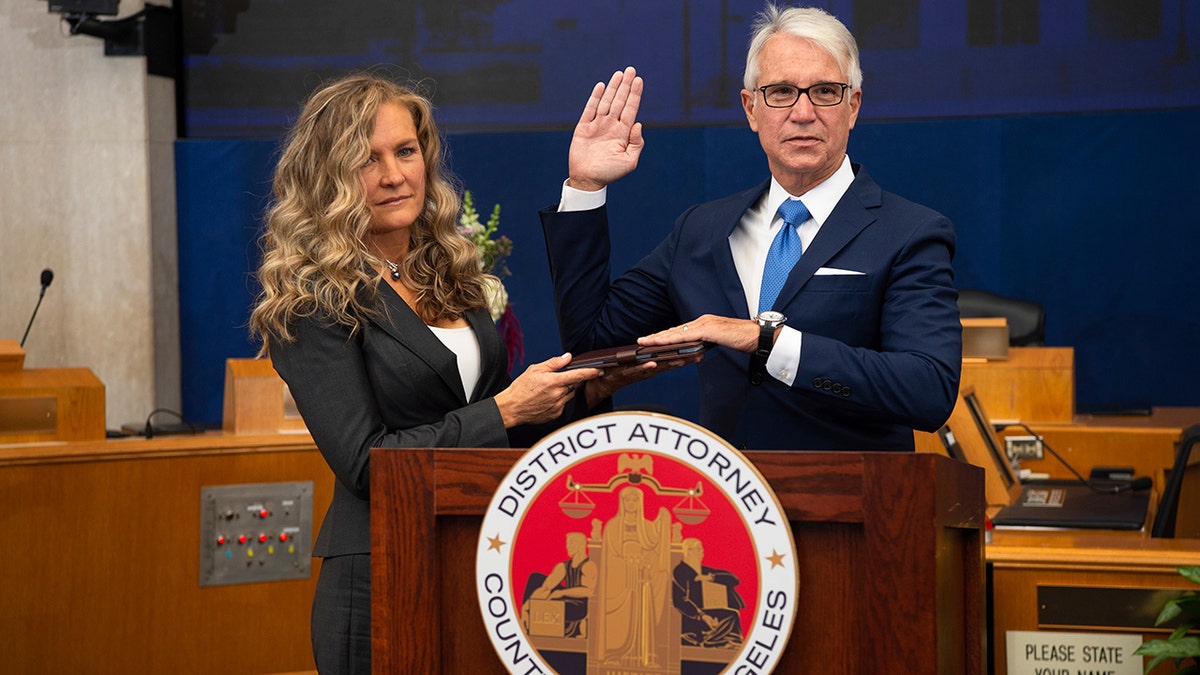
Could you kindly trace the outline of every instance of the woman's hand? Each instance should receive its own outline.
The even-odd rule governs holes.
[[[699,362],[703,357],[703,352],[685,357],[661,362],[651,361],[625,366],[616,366],[604,369],[600,376],[585,383],[585,392],[588,409],[592,408],[602,401],[610,397],[617,391],[626,386],[674,369]]]
[[[555,419],[561,415],[565,406],[574,396],[578,386],[601,375],[601,370],[593,368],[582,368],[560,372],[556,372],[569,364],[572,358],[570,354],[564,354],[533,365],[514,380],[510,386],[496,395],[495,400],[506,428],[527,424],[537,424]]]

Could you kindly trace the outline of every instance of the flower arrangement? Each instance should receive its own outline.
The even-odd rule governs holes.
[[[506,236],[498,234],[500,219],[500,204],[495,204],[486,223],[481,223],[471,191],[465,191],[463,197],[463,205],[457,228],[460,234],[474,243],[479,254],[481,269],[499,279],[512,274],[505,263],[512,250],[512,241]],[[523,361],[523,333],[509,302],[507,291],[502,280],[490,283],[487,289],[489,311],[506,346],[509,373],[515,364]]]
[[[495,204],[486,224],[481,224],[479,215],[475,207],[474,199],[470,191],[466,191],[463,196],[463,207],[459,220],[458,231],[477,246],[483,270],[499,277],[509,276],[510,272],[503,261],[512,253],[512,241],[505,235],[496,236],[500,221],[500,204]]]

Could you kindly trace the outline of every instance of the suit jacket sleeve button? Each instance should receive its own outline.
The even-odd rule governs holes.
[[[833,384],[831,380],[825,379],[822,384],[822,388],[826,391],[831,391]]]
[[[851,390],[849,386],[844,386],[842,392],[843,397],[849,397],[851,394]]]
[[[822,378],[818,377],[814,378],[812,383],[814,388],[821,388],[822,384]]]
[[[836,394],[840,394],[843,390],[843,386],[839,383],[834,383],[832,387],[832,392]]]

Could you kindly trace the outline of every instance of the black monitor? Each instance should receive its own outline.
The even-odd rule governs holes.
[[[943,425],[937,433],[948,456],[954,459],[967,463],[969,462],[962,447],[955,438],[952,430],[949,425]]]
[[[1017,483],[1017,478],[1005,451],[1000,445],[994,429],[983,412],[982,406],[973,390],[966,393],[963,398],[980,435],[983,439],[989,455],[1007,490]]]

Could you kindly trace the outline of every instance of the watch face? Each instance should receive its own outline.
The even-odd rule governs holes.
[[[778,323],[786,321],[785,317],[782,313],[775,311],[766,311],[758,314],[756,318],[759,322]]]

